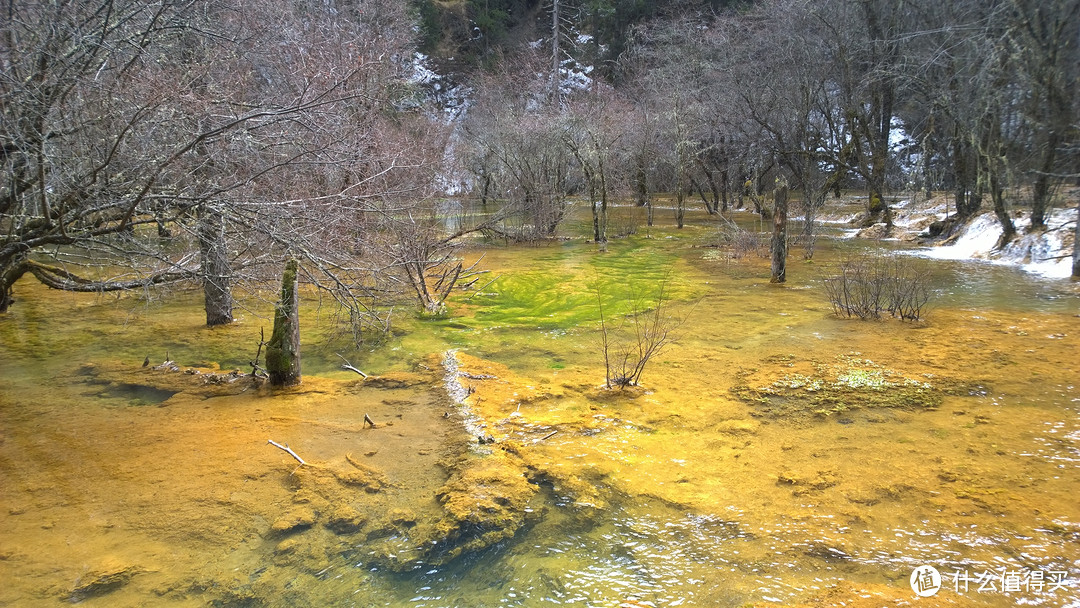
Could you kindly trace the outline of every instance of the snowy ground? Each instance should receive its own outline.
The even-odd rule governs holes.
[[[1072,266],[1072,223],[1076,218],[1076,210],[1055,210],[1047,219],[1048,231],[1034,234],[1025,234],[1029,223],[1029,215],[1013,219],[1021,235],[1000,250],[994,249],[1001,232],[1000,225],[993,213],[985,213],[978,216],[960,231],[956,239],[949,244],[925,248],[925,256],[943,259],[979,259],[994,263],[1020,266],[1026,271],[1050,278],[1067,278],[1071,276]]]
[[[1047,218],[1048,231],[1027,235],[1027,229],[1030,224],[1030,214],[1025,210],[1013,211],[1013,220],[1020,236],[1000,250],[994,250],[1002,230],[993,212],[987,211],[978,215],[949,238],[938,244],[930,244],[918,250],[919,255],[940,259],[963,259],[982,260],[990,263],[1017,266],[1024,270],[1049,278],[1069,278],[1072,271],[1073,231],[1077,215],[1074,199],[1078,192],[1072,191],[1068,208],[1051,210]],[[920,234],[924,234],[930,223],[947,217],[944,199],[936,197],[928,202],[913,204],[909,201],[901,201],[893,204],[894,216],[894,238],[917,241]],[[864,236],[874,232],[862,231]],[[852,231],[853,236],[861,231]]]

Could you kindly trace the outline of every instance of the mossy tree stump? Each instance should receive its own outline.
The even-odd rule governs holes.
[[[777,182],[774,194],[775,207],[773,217],[774,228],[771,243],[771,283],[784,283],[786,278],[787,236],[788,192],[788,185],[784,177],[779,177]]]
[[[284,271],[280,299],[275,308],[275,316],[272,336],[267,344],[266,363],[270,384],[276,387],[281,387],[299,384],[301,380],[300,338],[299,334],[298,299],[298,262],[294,259],[288,262]]]

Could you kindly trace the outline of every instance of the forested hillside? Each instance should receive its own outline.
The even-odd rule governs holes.
[[[454,59],[470,65],[480,63],[493,52],[513,50],[525,43],[550,36],[553,4],[548,0],[413,0],[412,4],[417,14],[421,30],[421,48],[441,60]],[[594,53],[599,46],[604,49],[596,58],[598,66],[615,60],[626,50],[630,31],[633,26],[656,18],[698,14],[715,14],[729,8],[749,7],[753,3],[746,0],[561,0],[559,4],[563,25],[577,33],[593,37]]]

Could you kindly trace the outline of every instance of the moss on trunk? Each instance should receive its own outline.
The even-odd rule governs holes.
[[[280,387],[300,384],[301,378],[297,279],[298,264],[296,260],[291,260],[287,263],[283,276],[280,300],[276,306],[273,333],[267,345],[266,356],[267,371],[271,385]]]

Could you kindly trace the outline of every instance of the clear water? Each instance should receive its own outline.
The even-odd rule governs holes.
[[[477,243],[467,256],[481,255],[494,281],[480,293],[458,295],[445,319],[399,318],[400,334],[357,351],[326,338],[325,311],[306,311],[305,385],[284,393],[189,384],[153,388],[142,360],[246,370],[269,307],[255,298],[234,327],[205,330],[197,293],[180,293],[159,301],[56,293],[27,282],[19,285],[17,304],[0,323],[0,569],[2,606],[44,606],[70,600],[93,606],[738,606],[822,602],[867,607],[915,600],[907,578],[920,563],[934,565],[946,578],[935,601],[991,606],[1080,604],[1080,417],[1079,298],[1074,284],[1041,280],[1002,267],[927,260],[936,296],[924,323],[833,319],[820,283],[842,257],[901,245],[822,241],[812,263],[792,258],[787,286],[769,285],[767,259],[728,259],[711,248],[717,229],[700,216],[683,231],[664,225],[612,243],[605,254],[581,240],[519,247]],[[418,562],[400,574],[371,557],[377,543],[400,543],[404,550],[440,507],[434,497],[468,436],[440,414],[455,410],[437,381],[375,387],[338,368],[338,352],[369,373],[388,377],[433,367],[448,348],[489,363],[500,380],[477,384],[477,414],[498,441],[516,440],[543,480],[524,526],[511,538],[439,566]],[[862,408],[857,398],[841,413],[784,420],[736,396],[738,386],[767,387],[801,376],[857,374],[979,389],[947,392],[936,408]],[[287,443],[307,460],[336,471],[358,457],[391,479],[380,493],[347,495],[346,501],[371,514],[360,534],[335,534],[318,525],[293,535],[273,532],[307,482],[289,456],[267,445],[268,438]],[[603,389],[596,302],[616,316],[653,299],[664,282],[669,313],[682,321],[676,339],[642,375],[643,389],[613,394]],[[962,587],[955,576],[979,577],[1025,575],[1023,589]],[[409,508],[421,525],[375,534],[382,512]],[[593,488],[599,507],[584,507],[576,482]],[[361,425],[365,413],[382,425],[373,431]]]

